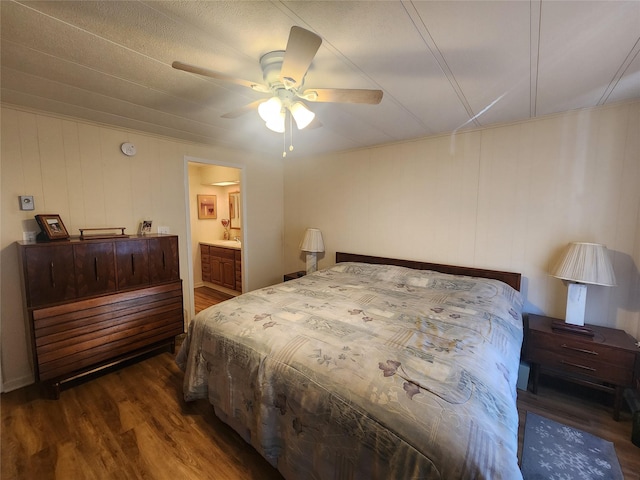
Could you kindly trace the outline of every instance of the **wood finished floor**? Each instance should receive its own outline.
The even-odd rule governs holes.
[[[0,476],[3,480],[90,479],[214,479],[281,480],[281,476],[231,429],[216,418],[207,401],[185,403],[182,397],[182,373],[174,363],[174,354],[165,352],[63,391],[59,400],[43,399],[34,385],[2,395],[1,467]],[[631,443],[631,414],[625,410],[621,413],[621,421],[615,422],[611,417],[611,402],[609,397],[580,387],[568,388],[561,383],[542,376],[538,396],[518,390],[518,407],[520,416],[519,447],[521,451],[526,410],[592,433],[613,442],[626,480],[640,480],[640,449]],[[204,287],[195,291],[196,310],[229,298]]]

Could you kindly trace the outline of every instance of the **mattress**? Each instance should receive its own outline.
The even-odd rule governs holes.
[[[521,479],[517,461],[518,415],[516,405],[516,383],[523,332],[521,294],[501,281],[353,262],[338,264],[302,278],[250,292],[200,312],[191,323],[176,360],[184,372],[184,394],[186,401],[207,398],[220,418],[229,424],[288,479],[398,478],[407,479]]]

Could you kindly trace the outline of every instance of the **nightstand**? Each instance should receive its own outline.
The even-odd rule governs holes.
[[[531,364],[533,378],[532,385],[532,393],[537,394],[539,371],[615,395],[613,418],[618,421],[624,387],[633,386],[634,370],[636,356],[640,350],[636,347],[634,338],[621,330],[593,325],[589,325],[595,335],[591,337],[551,329],[552,321],[560,321],[550,317],[528,314],[528,326],[525,331],[525,339],[523,359]]]
[[[298,272],[289,273],[284,275],[284,282],[302,277],[306,275],[306,271],[296,271]]]

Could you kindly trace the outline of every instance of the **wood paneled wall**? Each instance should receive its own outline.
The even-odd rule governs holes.
[[[519,123],[302,160],[285,160],[285,271],[303,270],[305,260],[298,247],[307,226],[321,229],[327,251],[319,256],[319,267],[331,266],[338,251],[522,272],[526,311],[564,317],[567,290],[561,281],[547,274],[565,245],[573,240],[603,243],[609,248],[618,280],[618,287],[588,287],[587,322],[621,328],[637,338],[640,332],[640,101],[566,113]]]
[[[245,220],[251,234],[244,239],[246,279],[247,288],[253,289],[280,281],[283,271],[282,250],[283,210],[282,163],[254,154],[229,150],[221,146],[202,145],[74,119],[2,105],[1,127],[0,286],[0,325],[2,341],[2,361],[0,365],[4,391],[33,382],[23,315],[16,241],[23,240],[23,231],[38,231],[33,214],[59,214],[71,235],[79,235],[79,228],[124,226],[127,233],[135,233],[141,220],[152,219],[154,232],[157,226],[166,226],[180,238],[181,277],[184,282],[186,318],[192,308],[191,248],[186,240],[189,228],[187,163],[189,158],[235,166],[244,170]],[[19,211],[18,195],[34,195],[36,211]],[[119,147],[124,141],[136,144],[137,154],[131,158],[122,154]]]

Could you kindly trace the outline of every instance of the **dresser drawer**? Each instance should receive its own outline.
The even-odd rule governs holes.
[[[532,330],[529,335],[526,356],[529,361],[542,365],[546,368],[557,370],[572,374],[585,375],[601,381],[622,385],[631,385],[633,376],[633,368],[636,356],[631,352],[591,342],[585,342],[563,335],[550,335]]]
[[[178,281],[157,286],[85,300],[47,308],[33,310],[34,343],[37,355],[37,376],[39,381],[47,381],[66,376],[103,363],[181,334],[184,330],[183,317],[182,282]]]
[[[241,255],[241,251],[236,250],[234,254],[235,266],[235,277],[236,291],[242,292],[242,270]]]
[[[211,281],[211,266],[208,260],[205,263],[204,258],[201,265],[202,280],[205,281]]]
[[[604,382],[620,385],[631,385],[633,377],[633,370],[619,365],[614,369],[611,363],[604,362],[596,358],[583,355],[563,355],[549,350],[537,349],[528,356],[529,361],[535,363],[542,365],[546,368],[571,374],[585,376]]]
[[[235,258],[235,254],[233,249],[221,247],[211,246],[209,248],[209,255],[211,256],[218,257],[223,259],[234,260]]]
[[[578,338],[574,338],[567,335],[549,335],[540,332],[532,331],[529,337],[529,342],[531,349],[542,349],[563,355],[575,355],[587,358],[596,358],[601,361],[624,367],[628,365],[631,369],[635,359],[635,355],[631,352],[590,341],[586,342],[582,341]]]

